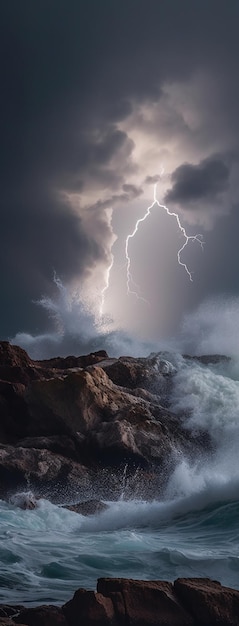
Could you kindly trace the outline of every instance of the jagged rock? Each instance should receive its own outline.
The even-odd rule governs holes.
[[[99,593],[92,591],[87,591],[83,589],[79,589],[74,595],[73,599],[62,607],[63,611],[70,626],[78,626],[80,621],[83,625],[91,626],[116,626],[117,624],[114,613],[114,607],[111,599]]]
[[[99,578],[97,585],[97,591],[87,591],[83,589],[78,589],[71,600],[61,607],[43,605],[35,608],[15,607],[0,605],[0,623],[10,626],[14,623],[31,626],[77,626],[81,624],[85,626],[135,626],[238,626],[239,606],[239,591],[225,587],[218,582],[202,578],[178,579],[173,583],[166,581],[147,581],[117,578]]]
[[[110,379],[117,385],[130,389],[142,388],[155,393],[158,396],[165,397],[169,390],[171,379],[176,371],[172,364],[158,354],[154,354],[147,358],[121,357],[113,362],[109,360],[101,364],[107,373]]]
[[[97,592],[80,589],[74,595],[73,599],[66,603],[62,608],[70,626],[78,626],[80,619],[88,626],[122,626],[126,624],[133,626],[238,626],[238,603],[239,591],[223,587],[218,583],[205,579],[178,579],[174,584],[166,581],[141,581],[126,579],[116,579],[100,578],[97,584]]]
[[[0,367],[31,367],[33,366],[33,362],[30,358],[25,350],[18,346],[13,345],[6,341],[0,341]]]
[[[48,605],[43,605],[38,607],[32,608],[27,608],[21,611],[18,617],[14,618],[14,622],[18,624],[23,624],[27,626],[69,626],[67,622],[63,612],[61,608],[59,607]]]
[[[177,579],[174,584],[174,588],[177,596],[194,617],[198,624],[202,626],[238,626],[239,622],[239,591],[224,587],[219,582],[206,579],[194,578],[196,579]]]
[[[32,489],[36,489],[40,493],[44,493],[48,489],[52,495],[57,490],[59,491],[67,484],[72,491],[80,489],[85,490],[91,486],[91,480],[89,471],[83,466],[59,455],[54,454],[47,450],[42,450],[8,446],[4,446],[0,445],[0,496],[5,497],[20,488],[29,491],[29,481]]]
[[[194,621],[190,614],[183,608],[174,592],[173,584],[165,581],[141,581],[126,579],[107,579],[103,578],[98,580],[97,587],[98,592],[105,596],[113,599],[114,593],[121,594],[125,612],[125,623],[129,623],[133,625],[148,626],[182,626],[193,626]]]
[[[85,439],[77,434],[76,436],[72,437],[64,435],[41,436],[29,437],[22,439],[15,444],[18,449],[18,447],[27,448],[34,448],[40,450],[47,450],[51,452],[79,462],[79,461],[83,462],[83,446]]]
[[[31,360],[26,351],[18,346],[14,346],[5,340],[0,343],[0,379],[14,383],[21,383],[25,385],[31,380],[40,377],[40,374],[35,366],[34,362]]]
[[[23,605],[16,605],[12,606],[8,605],[0,604],[0,617],[10,617],[8,618],[15,616],[22,610],[25,608]]]
[[[175,445],[187,447],[188,435],[180,425],[180,421],[166,409],[129,393],[112,382],[102,368],[98,366],[93,366],[90,371],[83,370],[70,374],[66,377],[42,381],[35,381],[29,386],[25,396],[30,417],[28,427],[29,435],[48,436],[57,434],[63,436],[79,432],[84,435],[86,448],[91,451],[94,457],[111,463],[114,456],[115,465],[128,460],[142,463],[163,462]]]
[[[100,351],[77,357],[76,356],[60,357],[52,358],[47,360],[37,361],[37,362],[41,367],[52,368],[56,369],[63,370],[78,368],[84,368],[99,362],[103,360],[108,359],[108,355],[106,351],[100,349]]]
[[[0,493],[11,485],[25,489],[28,485],[26,476],[30,477],[31,485],[52,485],[54,481],[71,486],[81,482],[84,472],[88,481],[90,470],[101,471],[106,465],[115,471],[127,463],[134,471],[138,466],[145,472],[163,472],[165,465],[173,464],[175,456],[181,452],[191,454],[192,450],[204,450],[211,445],[206,433],[190,433],[183,428],[183,416],[175,415],[167,409],[168,396],[176,368],[166,359],[164,354],[153,354],[148,358],[123,357],[119,359],[109,359],[104,351],[80,357],[59,358],[46,361],[32,361],[24,350],[5,342],[0,342],[0,368],[10,368],[9,380],[0,380]]]

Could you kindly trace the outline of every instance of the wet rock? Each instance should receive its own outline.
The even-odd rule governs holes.
[[[65,508],[69,510],[86,516],[91,515],[95,515],[93,514],[99,513],[107,509],[108,507],[106,504],[98,500],[91,499],[86,501],[70,505],[64,505],[64,509]]]
[[[170,382],[172,377],[176,371],[175,367],[159,353],[160,354],[154,354],[147,358],[121,357],[113,362],[106,362],[101,364],[107,373],[110,379],[117,385],[130,389],[142,388],[154,393],[159,396],[165,397],[169,390]]]
[[[183,579],[177,579],[174,584],[167,581],[147,581],[117,578],[100,578],[97,584],[97,591],[88,591],[84,589],[78,589],[71,600],[61,607],[51,606],[41,606],[34,608],[0,606],[0,623],[10,626],[14,623],[31,626],[77,626],[81,624],[85,626],[231,626],[238,626],[239,606],[239,591],[222,586],[218,582],[203,578]]]
[[[15,616],[19,615],[20,611],[24,609],[25,607],[22,605],[16,605],[12,606],[8,605],[0,604],[0,617],[7,617],[12,618]]]
[[[91,486],[91,479],[89,470],[81,465],[65,458],[60,455],[54,454],[47,450],[41,450],[9,446],[9,445],[4,446],[0,444],[0,493],[1,497],[8,497],[19,488],[22,491],[29,490],[29,483],[32,490],[47,497],[49,493],[60,492],[65,485],[73,491],[77,491],[78,489],[85,490]]]
[[[25,385],[32,380],[40,377],[40,373],[34,363],[23,349],[18,346],[14,346],[5,340],[0,343],[0,379],[14,383],[21,383]]]
[[[99,350],[99,351],[85,355],[77,357],[76,356],[58,357],[46,360],[38,361],[37,360],[37,364],[43,368],[52,368],[62,370],[77,368],[84,368],[88,366],[92,365],[108,358],[107,352],[103,350]]]
[[[173,584],[165,581],[141,581],[126,579],[98,579],[97,591],[103,595],[112,598],[113,603],[114,593],[121,594],[125,612],[125,623],[140,626],[179,626],[193,626],[194,621],[191,616],[180,603],[174,592]]]
[[[25,398],[27,402],[30,416],[28,429],[32,436],[51,437],[57,435],[67,437],[80,433],[84,438],[84,443],[82,447],[92,460],[111,464],[114,459],[114,466],[124,462],[138,462],[143,465],[154,462],[161,463],[172,450],[176,442],[178,446],[187,445],[188,435],[180,425],[179,420],[163,407],[140,397],[131,394],[113,383],[102,368],[98,366],[93,366],[90,371],[82,370],[76,373],[71,373],[67,377],[43,381],[36,381],[29,386]],[[79,461],[85,462],[85,458],[79,458]]]
[[[14,618],[14,622],[17,624],[23,624],[27,626],[69,626],[66,620],[63,612],[61,608],[59,607],[48,605],[44,605],[34,608],[25,609],[20,612],[18,617]]]
[[[68,626],[78,626],[80,623],[89,626],[117,626],[117,622],[115,616],[113,603],[111,599],[99,593],[92,591],[87,591],[83,589],[79,589],[74,595],[73,599],[64,605],[62,608],[67,620]]]
[[[53,453],[58,454],[65,457],[69,459],[80,461],[83,455],[82,446],[84,439],[78,436],[72,437],[64,435],[53,435],[51,436],[27,437],[21,440],[16,443],[16,447],[27,448],[34,448],[40,450],[47,450]]]
[[[32,361],[24,350],[5,342],[0,342],[0,368],[10,380],[0,380],[0,495],[16,488],[24,490],[35,487],[42,493],[56,492],[63,488],[74,490],[90,483],[93,472],[100,479],[104,468],[110,468],[117,480],[117,472],[127,464],[133,473],[140,468],[142,474],[160,474],[163,480],[165,466],[169,471],[181,453],[190,455],[210,447],[209,437],[203,432],[191,433],[183,427],[184,415],[175,415],[167,408],[169,395],[175,371],[166,354],[153,354],[146,358],[123,357],[111,360],[104,351],[80,357],[57,358],[46,361]],[[80,492],[81,499],[90,495]]]
[[[174,584],[174,588],[178,598],[190,612],[194,616],[196,623],[202,626],[238,626],[239,622],[239,591],[224,587],[219,582],[206,579],[194,578],[196,579],[177,579]]]
[[[22,509],[23,510],[33,510],[38,507],[38,500],[35,496],[31,491],[27,491],[29,492],[22,492],[12,495],[9,499],[10,504],[12,504]]]

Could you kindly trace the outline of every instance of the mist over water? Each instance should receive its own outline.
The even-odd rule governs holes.
[[[66,287],[58,277],[54,275],[54,282],[57,289],[57,295],[53,298],[43,296],[35,305],[42,307],[54,326],[54,330],[34,335],[20,331],[11,339],[11,343],[19,345],[27,351],[32,359],[43,359],[59,356],[77,355],[94,351],[105,349],[110,356],[116,357],[124,355],[136,356],[148,356],[150,352],[168,351],[194,355],[199,354],[222,354],[236,357],[239,353],[239,298],[222,298],[209,299],[201,304],[196,310],[184,315],[179,326],[175,328],[175,333],[169,337],[165,337],[165,333],[161,332],[160,319],[158,333],[154,340],[148,340],[143,333],[135,333],[119,326],[111,316],[99,313],[102,308],[102,295],[98,294],[94,302],[89,301],[80,289]],[[155,315],[154,311],[149,307],[148,312],[150,325],[150,317]]]
[[[199,307],[189,314],[185,314],[177,338],[176,343],[181,352],[192,354],[222,354],[232,356],[239,359],[239,297],[234,297],[228,298],[222,296],[213,298],[210,298],[201,303]]]

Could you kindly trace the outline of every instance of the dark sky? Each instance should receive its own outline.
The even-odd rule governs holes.
[[[2,2],[0,11],[1,85],[1,196],[0,254],[1,258],[1,294],[0,339],[14,338],[36,356],[104,346],[106,332],[113,351],[119,336],[127,334],[146,341],[157,342],[177,333],[184,319],[213,298],[224,302],[239,298],[238,268],[239,264],[239,180],[238,173],[239,145],[239,2],[234,0],[8,0]],[[152,202],[156,180],[158,201],[177,213],[189,236],[200,233],[205,243],[203,253],[198,242],[190,241],[181,258],[192,271],[193,284],[183,268],[177,265],[177,252],[185,242],[174,218],[155,207],[129,244],[132,277],[139,297],[127,293],[127,267],[125,255],[125,240]]]

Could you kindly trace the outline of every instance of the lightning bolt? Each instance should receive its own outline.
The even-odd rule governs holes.
[[[174,217],[176,219],[178,227],[182,234],[185,240],[181,248],[179,249],[177,254],[178,264],[183,267],[186,272],[188,276],[190,281],[193,282],[192,274],[189,269],[186,263],[181,260],[181,255],[190,240],[193,241],[197,241],[203,250],[204,241],[201,234],[191,235],[193,236],[188,235],[185,229],[182,225],[179,218],[178,214],[169,210],[167,206],[160,204],[157,198],[157,182],[154,186],[154,192],[153,201],[151,205],[147,208],[146,212],[143,217],[137,220],[135,227],[132,233],[127,236],[125,246],[125,253],[127,264],[126,268],[127,278],[127,293],[135,296],[139,299],[149,304],[148,301],[139,294],[139,289],[132,277],[131,270],[131,261],[129,251],[129,246],[130,240],[134,238],[138,231],[140,224],[144,222],[149,216],[152,210],[155,206],[166,211],[167,215]]]

